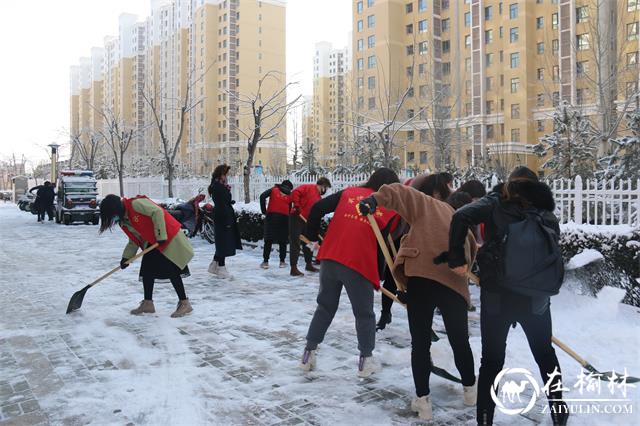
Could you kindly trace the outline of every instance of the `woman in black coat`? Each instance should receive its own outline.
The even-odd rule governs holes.
[[[507,182],[498,186],[487,196],[458,210],[451,220],[448,266],[461,275],[466,274],[468,266],[464,257],[463,243],[469,230],[482,223],[485,225],[485,243],[479,251],[477,258],[480,269],[481,303],[481,330],[482,352],[477,391],[477,420],[479,425],[492,425],[495,405],[490,395],[490,389],[496,377],[504,367],[507,335],[512,324],[520,323],[526,336],[544,383],[553,377],[549,399],[551,417],[554,425],[566,425],[568,415],[567,406],[562,400],[562,392],[557,386],[561,381],[560,368],[552,343],[552,328],[549,297],[544,295],[538,296],[524,296],[498,284],[498,278],[495,272],[504,259],[500,246],[506,229],[510,224],[522,221],[525,211],[537,211],[544,224],[558,236],[560,231],[557,219],[553,213],[555,206],[552,190],[544,183],[539,181],[536,173],[525,167],[518,167],[511,174]],[[521,256],[532,256],[527,252],[522,252]]]
[[[34,208],[37,210],[38,222],[43,222],[45,217],[45,212],[48,216],[50,221],[52,221],[54,216],[53,205],[55,198],[55,193],[53,185],[49,181],[45,181],[44,185],[36,186],[30,189],[29,192],[37,191],[36,194],[36,198],[34,202]]]
[[[215,254],[213,260],[209,266],[209,272],[221,278],[228,278],[229,274],[225,265],[225,258],[236,255],[236,250],[241,250],[242,248],[238,226],[235,212],[230,187],[227,183],[227,178],[230,168],[227,164],[217,166],[212,175],[212,180],[208,190],[214,204],[214,211],[213,215],[215,238]]]

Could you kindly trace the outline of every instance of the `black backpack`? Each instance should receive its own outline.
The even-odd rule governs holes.
[[[564,265],[558,241],[559,237],[554,229],[546,224],[541,211],[536,209],[524,210],[522,220],[506,224],[501,230],[501,237],[497,246],[496,278],[498,286],[515,293],[531,297],[550,296],[558,294],[564,278]]]

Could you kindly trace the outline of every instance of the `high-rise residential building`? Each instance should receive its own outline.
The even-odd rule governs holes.
[[[238,97],[255,93],[259,80],[267,73],[278,75],[279,79],[270,79],[263,87],[264,94],[268,95],[285,86],[285,1],[275,0],[151,0],[151,15],[141,22],[135,15],[120,15],[118,37],[105,37],[100,74],[91,72],[91,60],[81,58],[80,65],[71,68],[71,133],[86,128],[95,131],[106,124],[90,120],[88,107],[100,104],[94,111],[108,111],[111,118],[118,119],[121,130],[130,131],[135,135],[127,155],[129,164],[136,165],[145,162],[159,163],[162,159],[162,141],[157,123],[162,122],[165,139],[172,146],[179,137],[181,141],[176,161],[179,170],[200,175],[208,175],[217,164],[227,161],[239,174],[247,157],[245,137],[238,130],[252,122],[237,102]],[[286,168],[286,128],[284,124],[275,136],[260,143],[253,164],[266,172],[283,173]]]
[[[601,128],[612,129],[611,117],[619,116],[638,88],[638,73],[640,2],[633,0],[601,1],[591,0],[353,0],[353,83],[359,121],[374,132],[387,128],[403,169],[436,169],[467,166],[482,163],[508,168],[519,163],[538,169],[541,163],[531,148],[545,134],[554,130],[550,115],[563,99],[583,111]]]
[[[314,67],[313,94],[308,128],[305,141],[306,145],[313,144],[316,150],[317,162],[324,168],[334,168],[339,165],[344,165],[342,157],[346,152],[349,134],[347,124],[350,107],[347,103],[349,99],[348,95],[351,64],[351,50],[350,45],[341,49],[335,49],[329,42],[320,42],[315,45]]]

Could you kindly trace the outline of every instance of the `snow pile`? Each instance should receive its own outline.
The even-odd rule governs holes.
[[[566,270],[572,270],[577,269],[589,264],[596,262],[603,261],[604,257],[600,252],[594,249],[587,249],[572,257],[566,265]]]

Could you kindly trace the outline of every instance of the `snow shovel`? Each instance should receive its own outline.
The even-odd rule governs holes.
[[[74,293],[69,302],[67,309],[66,314],[68,314],[80,308],[82,304],[85,295],[88,290],[89,289],[118,271],[121,270],[120,265],[83,288],[75,293]],[[160,244],[156,243],[147,248],[126,261],[126,265],[130,264],[147,253],[157,248]]]
[[[397,278],[393,272],[393,261],[390,254],[381,232],[373,216],[370,214],[367,216],[386,261],[387,265],[391,272],[391,274],[396,283],[396,285],[399,289]],[[431,366],[431,370],[434,374],[446,379],[457,383],[461,383],[461,380],[444,369],[436,366],[432,362]],[[402,304],[395,295],[382,287],[382,290],[384,294],[406,307],[406,305]],[[440,338],[431,329],[432,341],[436,341]],[[437,340],[432,340],[434,335]]]

